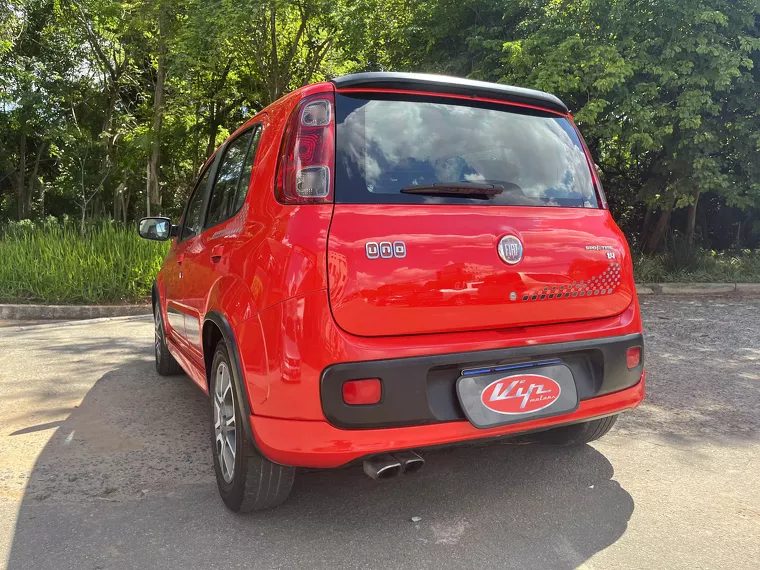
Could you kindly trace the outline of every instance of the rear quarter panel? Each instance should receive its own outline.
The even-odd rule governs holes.
[[[326,258],[327,238],[333,205],[284,206],[277,201],[274,190],[282,138],[292,111],[301,98],[317,93],[332,90],[332,84],[317,84],[294,92],[266,108],[266,122],[259,145],[245,205],[246,217],[241,234],[236,241],[230,256],[229,277],[217,282],[209,295],[207,311],[216,310],[227,317],[235,333],[251,405],[258,406],[268,397],[270,381],[279,381],[283,360],[271,361],[267,346],[280,347],[283,342],[283,331],[287,329],[284,317],[264,330],[259,315],[268,308],[276,307],[288,300],[326,289]]]
[[[311,94],[332,90],[331,84],[316,84],[290,94],[266,109],[268,123],[262,134],[246,205],[248,209],[244,232],[235,246],[229,270],[250,287],[253,302],[258,312],[294,296],[326,288],[326,257],[327,237],[333,205],[284,206],[276,200],[274,189],[282,137],[291,112],[300,99]]]

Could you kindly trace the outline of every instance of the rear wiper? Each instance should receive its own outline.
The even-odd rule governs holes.
[[[400,193],[432,196],[453,197],[460,196],[464,198],[474,198],[487,199],[500,194],[504,191],[504,187],[500,184],[495,184],[468,182],[444,182],[424,185],[414,185],[403,187],[400,191]]]

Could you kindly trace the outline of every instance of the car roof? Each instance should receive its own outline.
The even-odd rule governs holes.
[[[513,86],[442,75],[414,73],[390,72],[365,72],[338,77],[331,80],[337,89],[356,88],[403,89],[442,94],[454,94],[480,97],[501,100],[509,102],[536,106],[565,114],[569,113],[567,106],[557,97],[551,94],[536,90]]]

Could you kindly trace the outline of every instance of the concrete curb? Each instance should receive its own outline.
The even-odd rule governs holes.
[[[152,314],[143,314],[139,315],[118,317],[110,317],[90,319],[64,321],[60,322],[37,324],[27,325],[11,326],[0,329],[0,337],[7,332],[33,331],[35,330],[86,325],[110,322],[147,321],[152,321]]]
[[[133,305],[36,305],[14,304],[0,304],[0,320],[79,320],[152,314],[152,309],[149,304]]]
[[[760,283],[652,283],[638,284],[637,282],[636,287],[638,295],[655,295],[659,294],[666,295],[705,295],[728,294],[760,294]]]

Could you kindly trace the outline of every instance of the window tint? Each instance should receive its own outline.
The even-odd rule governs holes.
[[[579,138],[572,125],[566,118],[543,112],[474,102],[467,103],[419,97],[406,99],[336,95],[337,125],[336,202],[359,203],[431,203],[591,207],[598,207],[591,172]],[[503,186],[503,192],[488,200],[402,193],[401,189],[441,183],[483,183]]]
[[[201,221],[201,213],[205,191],[212,168],[210,164],[204,173],[196,187],[189,203],[182,226],[182,231],[181,240],[187,239],[200,233],[202,224]]]
[[[234,206],[231,212],[233,214],[241,208],[248,192],[256,151],[261,135],[262,130],[260,126],[254,131],[252,141],[245,159],[235,198]]]
[[[237,138],[230,143],[226,150],[218,171],[215,184],[212,192],[207,215],[206,227],[212,227],[226,220],[234,213],[233,206],[238,185],[251,138],[252,134],[248,133]]]

